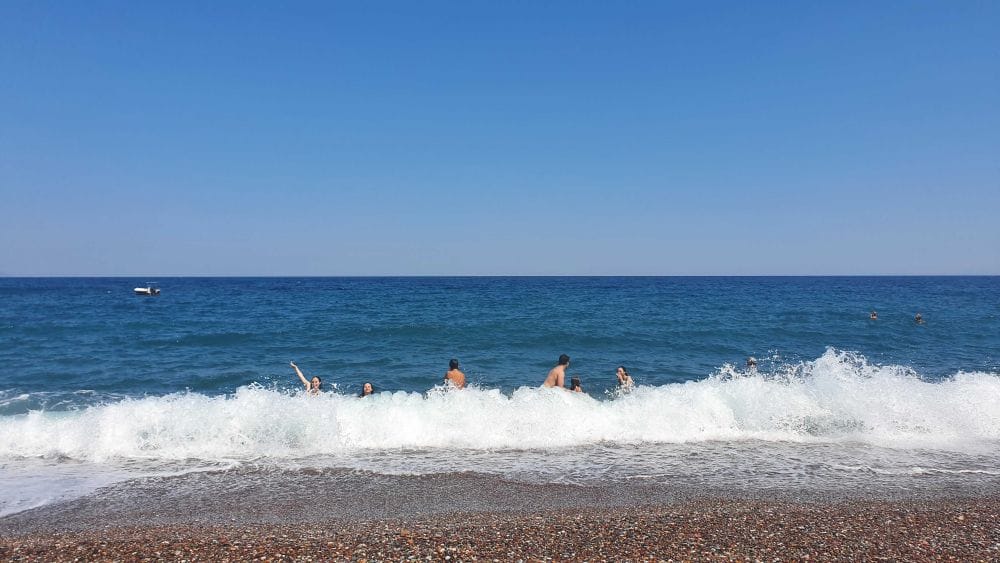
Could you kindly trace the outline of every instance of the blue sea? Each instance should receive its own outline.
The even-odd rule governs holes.
[[[534,483],[596,484],[611,478],[649,484],[768,489],[899,491],[1000,490],[1000,277],[402,277],[389,278],[0,278],[0,516],[68,499],[125,479],[245,468],[347,470],[389,475],[469,472]],[[581,378],[585,394],[538,388],[561,353],[572,357],[567,377]],[[458,359],[471,387],[457,392],[440,384],[450,358]],[[325,393],[316,398],[305,395],[289,361],[322,378]],[[637,386],[625,394],[614,385],[616,366],[626,365]],[[152,281],[162,289],[159,297],[135,296],[133,288]],[[365,380],[376,386],[373,397],[356,397]]]

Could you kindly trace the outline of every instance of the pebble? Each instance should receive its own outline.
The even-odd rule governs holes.
[[[783,561],[794,560],[1000,561],[1000,498],[939,501],[856,501],[840,503],[799,503],[736,500],[695,502],[666,506],[566,509],[524,513],[488,512],[375,522],[335,521],[299,526],[260,523],[238,527],[194,525],[143,525],[76,532],[35,533],[0,537],[0,561],[99,561],[159,559],[196,561],[427,560],[449,561],[572,560],[606,561],[643,560]]]

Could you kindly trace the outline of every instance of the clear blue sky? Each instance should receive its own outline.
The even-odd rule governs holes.
[[[396,3],[48,2],[17,0],[0,3],[0,275],[758,274],[1000,274],[1000,2],[414,2]]]

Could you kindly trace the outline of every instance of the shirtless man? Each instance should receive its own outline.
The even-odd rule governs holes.
[[[542,386],[548,388],[555,387],[564,388],[565,371],[569,364],[570,360],[569,356],[563,353],[559,358],[558,363],[555,367],[551,369]]]
[[[466,384],[465,374],[459,369],[459,363],[457,359],[451,359],[449,363],[449,370],[444,377],[445,382],[450,382],[455,388],[460,389],[465,388]]]

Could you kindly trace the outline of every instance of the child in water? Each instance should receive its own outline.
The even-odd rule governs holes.
[[[574,392],[583,393],[583,390],[581,384],[581,380],[574,376],[571,380],[571,388],[570,390]]]

